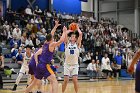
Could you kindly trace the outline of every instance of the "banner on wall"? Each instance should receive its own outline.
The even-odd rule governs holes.
[[[11,0],[11,9],[14,11],[16,11],[21,8],[24,8],[25,9],[29,4],[34,10],[35,6],[39,6],[39,7],[42,11],[46,9],[48,9],[49,4],[49,0]]]
[[[61,3],[60,0],[53,0],[53,9],[57,11],[57,12],[69,14],[81,14],[81,1],[77,0],[61,0]]]

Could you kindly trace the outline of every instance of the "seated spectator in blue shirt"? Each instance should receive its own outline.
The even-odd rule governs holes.
[[[21,44],[21,40],[17,40],[16,37],[12,37],[14,38],[10,40],[10,47],[13,48],[15,43],[17,43],[18,47],[17,45],[18,48]]]
[[[63,65],[64,61],[64,57],[65,47],[64,41],[58,48],[58,50],[57,55],[59,56],[57,56],[60,62],[60,65]]]
[[[21,44],[21,47],[20,45],[22,53],[25,53],[25,45],[23,44]]]
[[[19,64],[21,66],[23,62],[23,57],[22,50],[21,46],[18,50],[18,52],[16,56],[17,64]]]
[[[119,78],[121,75],[121,69],[123,58],[124,57],[122,57],[120,52],[119,51],[117,57],[116,55],[114,59],[118,66],[119,74]]]
[[[17,45],[17,43],[14,44],[14,49],[13,47],[11,51],[11,55],[14,63],[15,61],[16,63],[16,56],[18,52]]]
[[[121,66],[123,58],[122,57],[120,54],[120,53],[119,51],[117,56],[114,57],[116,58],[114,58],[117,64]]]

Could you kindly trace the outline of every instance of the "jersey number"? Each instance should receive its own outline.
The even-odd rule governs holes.
[[[70,50],[70,54],[74,54],[74,50]]]

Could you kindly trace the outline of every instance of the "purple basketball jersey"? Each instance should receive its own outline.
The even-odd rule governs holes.
[[[49,49],[49,44],[47,43],[46,45],[45,43],[42,49],[42,53],[43,54],[39,55],[39,63],[44,64],[50,64],[53,57],[53,52],[50,52]]]

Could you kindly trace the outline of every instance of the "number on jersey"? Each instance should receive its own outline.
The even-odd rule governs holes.
[[[74,54],[74,50],[70,50],[70,53],[71,55]]]

